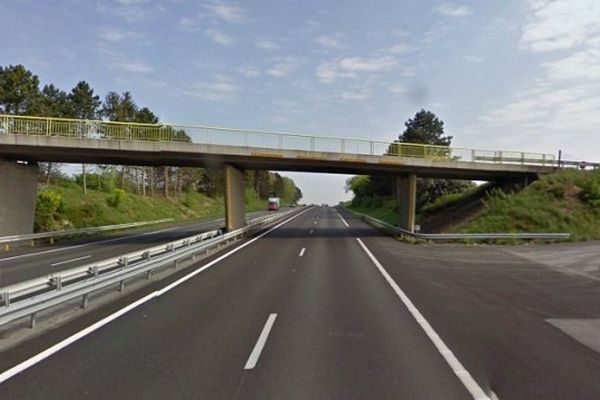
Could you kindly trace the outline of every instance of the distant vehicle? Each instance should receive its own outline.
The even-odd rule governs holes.
[[[279,211],[280,207],[280,199],[277,197],[272,197],[268,199],[268,210],[271,211]]]

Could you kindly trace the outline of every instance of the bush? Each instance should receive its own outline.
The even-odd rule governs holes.
[[[192,209],[197,207],[198,205],[197,196],[192,192],[185,192],[185,195],[183,203],[185,206]]]
[[[60,225],[60,215],[64,210],[64,202],[61,194],[53,190],[46,189],[39,192],[38,195],[36,207],[35,228],[36,231],[48,231],[58,229]]]
[[[126,192],[122,189],[114,189],[112,193],[108,198],[107,201],[109,205],[116,208],[117,207],[124,202],[127,196]]]

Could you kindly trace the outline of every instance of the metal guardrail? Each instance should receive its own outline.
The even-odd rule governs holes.
[[[510,151],[484,150],[399,142],[381,142],[358,139],[315,136],[289,133],[225,128],[220,127],[167,124],[151,124],[72,119],[6,115],[2,114],[0,118],[0,134],[19,134],[101,139],[192,142],[201,144],[239,146],[261,149],[292,150],[319,152],[330,152],[354,155],[370,155],[418,158],[432,160],[449,160],[467,162],[554,166],[556,162],[554,155],[550,154]]]
[[[392,225],[368,215],[345,208],[349,211],[371,225],[395,235],[406,236],[418,239],[437,241],[445,241],[494,240],[510,239],[523,240],[565,240],[570,238],[571,233],[457,233],[431,234],[411,232],[402,228],[396,227]]]
[[[91,234],[108,231],[125,229],[169,222],[173,221],[172,217],[171,218],[163,219],[151,221],[146,221],[113,225],[108,225],[97,227],[92,227],[76,229],[54,231],[30,234],[6,236],[0,237],[0,244],[4,244],[24,241],[75,235],[86,234]]]
[[[31,317],[31,327],[35,326],[37,313],[58,305],[81,298],[83,308],[87,307],[90,294],[118,284],[121,291],[125,288],[125,281],[146,274],[149,279],[151,272],[169,266],[177,267],[178,263],[188,258],[194,260],[199,253],[207,254],[212,249],[221,247],[221,245],[253,233],[298,210],[288,210],[250,220],[246,227],[224,234],[219,229],[161,245],[122,255],[109,259],[81,266],[0,288],[0,326],[28,316]]]

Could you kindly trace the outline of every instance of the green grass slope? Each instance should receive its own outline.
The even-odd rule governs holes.
[[[485,201],[485,207],[483,212],[460,229],[461,232],[566,232],[572,233],[572,240],[600,239],[600,171],[592,171],[564,170],[557,173],[545,176],[519,192],[511,193],[504,193],[500,191],[494,191]]]
[[[144,196],[117,189],[109,193],[101,191],[88,190],[87,195],[83,193],[81,187],[72,182],[67,181],[54,184],[40,190],[36,207],[35,230],[39,232],[63,229],[126,223],[132,222],[172,218],[177,221],[199,219],[208,219],[222,217],[224,213],[224,202],[222,198],[213,199],[197,192],[188,192],[177,198],[167,198],[160,196]],[[267,205],[265,200],[260,199],[253,191],[246,191],[246,211],[252,211],[265,210]]]

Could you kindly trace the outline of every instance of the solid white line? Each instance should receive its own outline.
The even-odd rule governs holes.
[[[339,213],[339,212],[336,211],[337,214],[342,221],[345,225],[347,227],[349,227],[349,225],[346,221]]]
[[[88,255],[84,256],[68,260],[62,261],[55,263],[49,265],[51,266],[56,266],[73,262],[78,261],[92,257],[92,255]]]
[[[244,367],[245,370],[253,369],[255,366],[265,345],[267,339],[275,321],[277,314],[270,314],[256,343]]]
[[[224,254],[160,290],[151,293],[128,305],[123,308],[91,325],[43,351],[5,371],[0,374],[0,384],[21,372],[42,361],[80,339],[104,326],[123,315],[154,298],[162,295],[226,258],[294,219],[308,211],[308,208],[276,225],[267,231]]]
[[[299,257],[302,257],[304,254],[306,249],[303,247],[300,252],[299,255]]]
[[[424,317],[384,268],[362,241],[359,237],[357,241],[394,291],[406,307],[416,321],[425,332],[436,348],[459,379],[475,400],[491,400],[490,396],[488,396],[464,367],[435,331]]]

